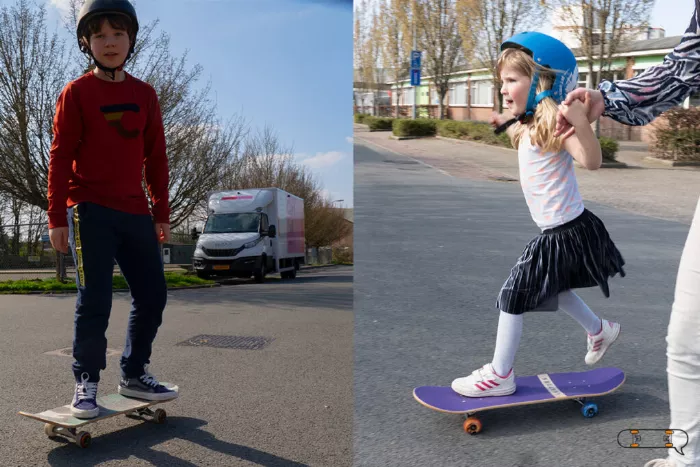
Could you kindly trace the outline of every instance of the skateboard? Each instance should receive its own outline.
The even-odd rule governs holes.
[[[105,419],[122,414],[129,415],[147,416],[158,425],[164,423],[167,415],[165,410],[161,408],[153,410],[152,406],[171,401],[176,399],[153,401],[123,396],[119,394],[110,394],[96,399],[100,410],[98,417],[87,419],[80,419],[73,416],[70,410],[70,404],[37,413],[29,413],[20,411],[19,415],[34,419],[45,423],[44,430],[46,435],[50,438],[62,436],[82,448],[88,448],[91,443],[91,434],[86,431],[77,431],[84,426]],[[177,391],[177,386],[161,383],[165,386],[173,388]]]
[[[474,414],[479,412],[493,409],[568,400],[574,400],[580,404],[583,416],[589,418],[599,413],[597,403],[588,401],[587,398],[609,394],[621,387],[625,380],[625,373],[617,368],[608,367],[581,372],[543,374],[532,376],[515,377],[516,390],[512,395],[475,398],[462,396],[448,386],[424,386],[415,388],[413,392],[414,398],[424,406],[440,412],[466,415],[466,419],[463,424],[463,429],[468,433],[474,435],[481,431],[482,423]]]

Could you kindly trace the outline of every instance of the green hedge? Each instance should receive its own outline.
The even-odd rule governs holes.
[[[369,126],[370,131],[388,131],[392,130],[393,121],[395,120],[394,118],[380,117],[369,116],[364,118],[364,123]]]
[[[371,115],[367,114],[361,113],[358,113],[354,114],[354,122],[356,123],[363,124],[365,123],[365,119]]]
[[[602,153],[602,158],[603,162],[616,162],[616,153],[619,149],[619,145],[617,141],[611,138],[605,137],[600,137],[599,141]]]
[[[479,142],[487,144],[505,147],[512,148],[509,137],[505,132],[498,135],[495,134],[491,125],[485,122],[473,121],[464,121],[440,120],[438,124],[437,133],[439,136]]]
[[[431,119],[420,118],[416,119],[395,119],[393,125],[393,134],[396,136],[414,136],[418,137],[427,136],[434,136],[436,133],[437,120]]]

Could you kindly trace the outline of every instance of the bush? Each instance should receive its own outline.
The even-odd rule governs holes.
[[[650,148],[656,157],[663,159],[682,161],[700,161],[700,109],[694,108],[685,109],[681,108],[674,108],[664,113],[662,121],[666,120],[666,124],[657,126],[655,132],[655,141]]]
[[[495,134],[491,125],[485,122],[469,121],[440,120],[437,126],[437,134],[444,137],[481,142],[487,144],[505,147],[512,148],[510,139],[506,133],[502,133],[498,135]]]
[[[393,121],[396,120],[393,118],[368,116],[364,118],[364,123],[368,125],[371,131],[387,131],[392,130]]]
[[[393,134],[396,136],[415,136],[419,137],[424,136],[434,136],[436,133],[436,120],[423,118],[414,119],[395,119],[393,125]]]
[[[602,153],[602,158],[603,162],[616,162],[616,153],[619,148],[618,142],[614,139],[606,137],[600,137],[599,141]]]
[[[361,113],[358,113],[354,114],[354,122],[356,123],[363,124],[365,123],[365,119],[371,115],[367,114]]]
[[[344,248],[334,248],[332,252],[332,263],[335,264],[348,265],[353,264],[353,247],[346,247]]]

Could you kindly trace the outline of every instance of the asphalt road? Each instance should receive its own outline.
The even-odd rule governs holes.
[[[161,406],[168,411],[168,424],[161,426],[120,416],[87,425],[94,443],[86,451],[62,440],[53,441],[44,436],[42,423],[16,415],[19,410],[38,412],[70,403],[73,394],[72,357],[45,353],[71,347],[75,296],[0,296],[2,323],[0,330],[0,416],[4,422],[0,426],[0,464],[4,466],[140,466],[144,465],[181,466],[350,466],[352,456],[352,267],[334,267],[301,272],[294,281],[282,281],[269,276],[267,283],[257,285],[251,281],[209,289],[170,291],[163,324],[155,341],[151,369],[159,379],[180,385],[180,399]],[[98,396],[116,392],[119,371],[118,362],[123,343],[130,303],[128,294],[116,292],[108,335],[108,348],[117,350],[103,373]],[[183,346],[177,344],[201,334],[266,337],[273,339],[267,347],[257,350]]]
[[[611,297],[607,300],[597,288],[576,291],[596,313],[622,323],[621,337],[598,366],[618,366],[628,374],[625,385],[616,392],[597,400],[601,412],[592,419],[582,417],[579,404],[570,401],[497,410],[481,414],[483,432],[473,437],[461,431],[461,416],[434,412],[413,400],[412,389],[422,385],[445,385],[492,360],[499,315],[494,302],[502,284],[527,242],[538,233],[517,183],[466,180],[452,177],[403,156],[355,143],[355,265],[354,466],[547,466],[590,467],[606,465],[639,467],[652,458],[665,457],[665,449],[623,450],[616,441],[619,431],[631,428],[668,428],[669,419],[665,341],[677,269],[688,225],[658,220],[591,203],[586,206],[602,218],[626,260],[627,277],[611,279]],[[586,332],[564,312],[526,314],[523,336],[515,364],[516,375],[586,370]]]

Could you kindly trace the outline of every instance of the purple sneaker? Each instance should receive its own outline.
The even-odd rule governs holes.
[[[98,387],[98,383],[88,382],[89,376],[88,372],[81,375],[81,382],[76,382],[74,397],[70,407],[71,412],[74,417],[81,419],[89,419],[97,417],[99,414],[99,408],[96,401],[96,396]]]

